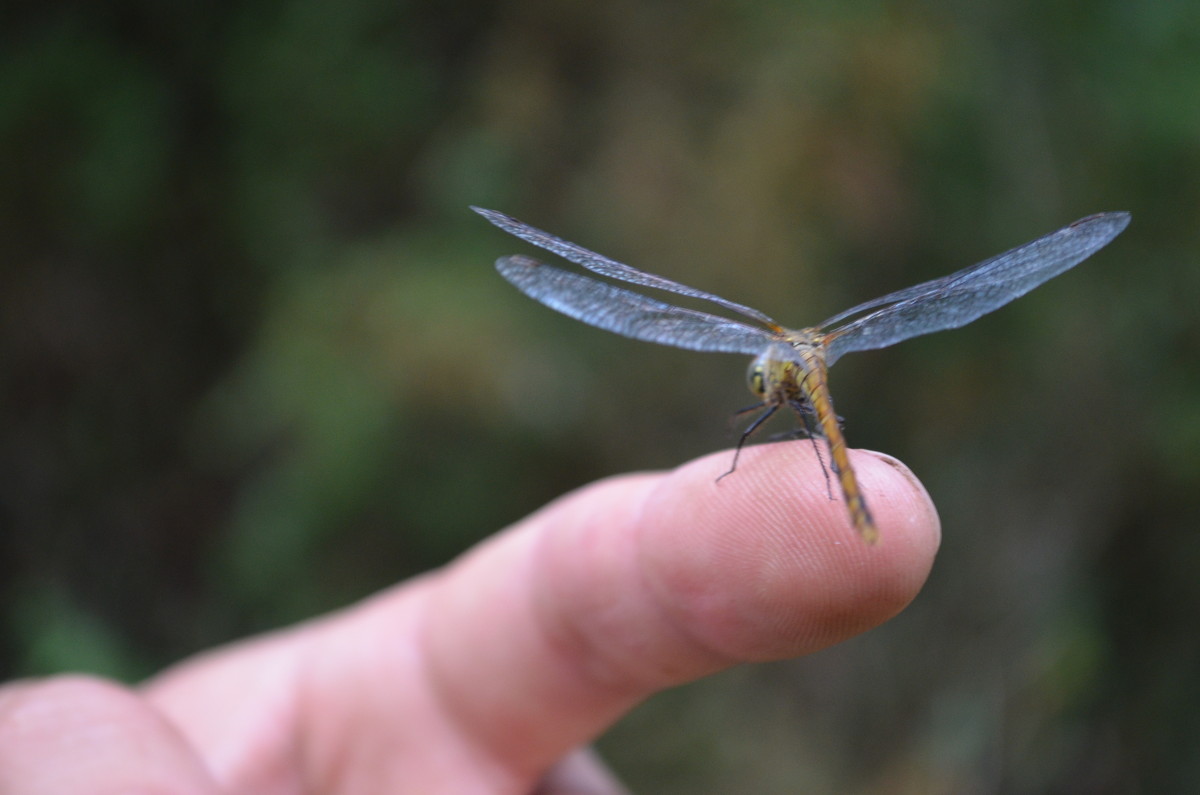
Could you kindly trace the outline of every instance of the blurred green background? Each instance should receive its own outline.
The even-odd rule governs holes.
[[[851,444],[896,454],[922,478],[940,509],[946,539],[935,571],[917,602],[889,625],[810,659],[744,668],[654,698],[599,741],[602,753],[639,792],[1078,793],[1200,791],[1200,124],[1200,5],[1060,2],[350,2],[114,3],[13,4],[0,11],[0,621],[0,672],[4,677],[83,669],[134,680],[200,648],[333,609],[433,566],[566,490],[615,472],[671,466],[730,444],[729,411],[746,403],[743,357],[691,354],[622,339],[564,318],[521,296],[491,270],[496,256],[532,250],[467,211],[468,203],[497,208],[617,258],[755,306],[792,325],[807,325],[859,301],[952,271],[1099,210],[1131,210],[1132,227],[1091,261],[976,325],[839,362],[831,381]]]

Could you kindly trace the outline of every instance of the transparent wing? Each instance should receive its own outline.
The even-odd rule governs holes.
[[[836,315],[821,325],[827,326],[875,307],[882,307],[827,333],[827,363],[831,365],[845,353],[886,347],[915,336],[962,326],[1006,304],[1079,263],[1107,244],[1129,224],[1129,213],[1113,212],[1086,217],[1054,232],[953,274],[883,296]]]
[[[521,255],[500,258],[495,265],[501,275],[525,294],[551,308],[585,323],[632,338],[696,351],[742,353],[756,355],[778,337],[764,329],[706,313],[666,304],[643,295],[581,275],[556,268]]]
[[[774,320],[758,310],[626,265],[540,230],[502,213],[477,207],[470,208],[501,229],[534,245],[542,248],[603,276],[634,284],[663,290],[690,297],[703,299],[758,321],[775,330],[782,328]]]

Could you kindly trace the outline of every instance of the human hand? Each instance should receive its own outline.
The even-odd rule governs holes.
[[[624,791],[582,748],[639,702],[659,691],[743,662],[772,660],[810,654],[887,621],[911,601],[927,576],[941,536],[936,511],[911,473],[892,459],[855,450],[851,455],[882,535],[877,546],[866,546],[854,533],[841,500],[830,500],[811,446],[779,443],[745,450],[736,476],[713,483],[729,464],[725,451],[665,473],[629,475],[600,481],[559,499],[443,568],[389,589],[353,607],[286,630],[220,648],[190,659],[136,689],[76,675],[0,687],[0,793],[152,792],[359,795],[369,793],[616,793]]]

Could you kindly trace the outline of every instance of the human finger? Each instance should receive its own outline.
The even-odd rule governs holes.
[[[175,795],[214,795],[220,791],[202,762],[177,729],[135,693],[119,685],[92,677],[66,676],[37,681],[15,681],[0,688],[0,791],[8,795],[74,795],[81,793],[171,792]]]

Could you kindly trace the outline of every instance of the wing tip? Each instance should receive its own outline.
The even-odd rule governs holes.
[[[524,267],[540,265],[538,261],[526,255],[518,254],[500,256],[495,262],[497,267],[510,264],[514,266]]]
[[[472,205],[468,205],[470,209],[478,214],[495,226],[509,233],[520,237],[522,236],[518,230],[525,226],[522,222],[515,218],[502,212]]]
[[[1114,236],[1122,231],[1128,226],[1131,221],[1132,216],[1130,212],[1126,211],[1111,211],[1092,214],[1080,219],[1069,225],[1070,229],[1076,228],[1085,225],[1102,222],[1108,222],[1112,227]]]
[[[534,258],[519,254],[500,256],[495,262],[495,269],[507,278],[508,274],[518,271],[530,271],[541,268],[546,267],[542,262]]]

